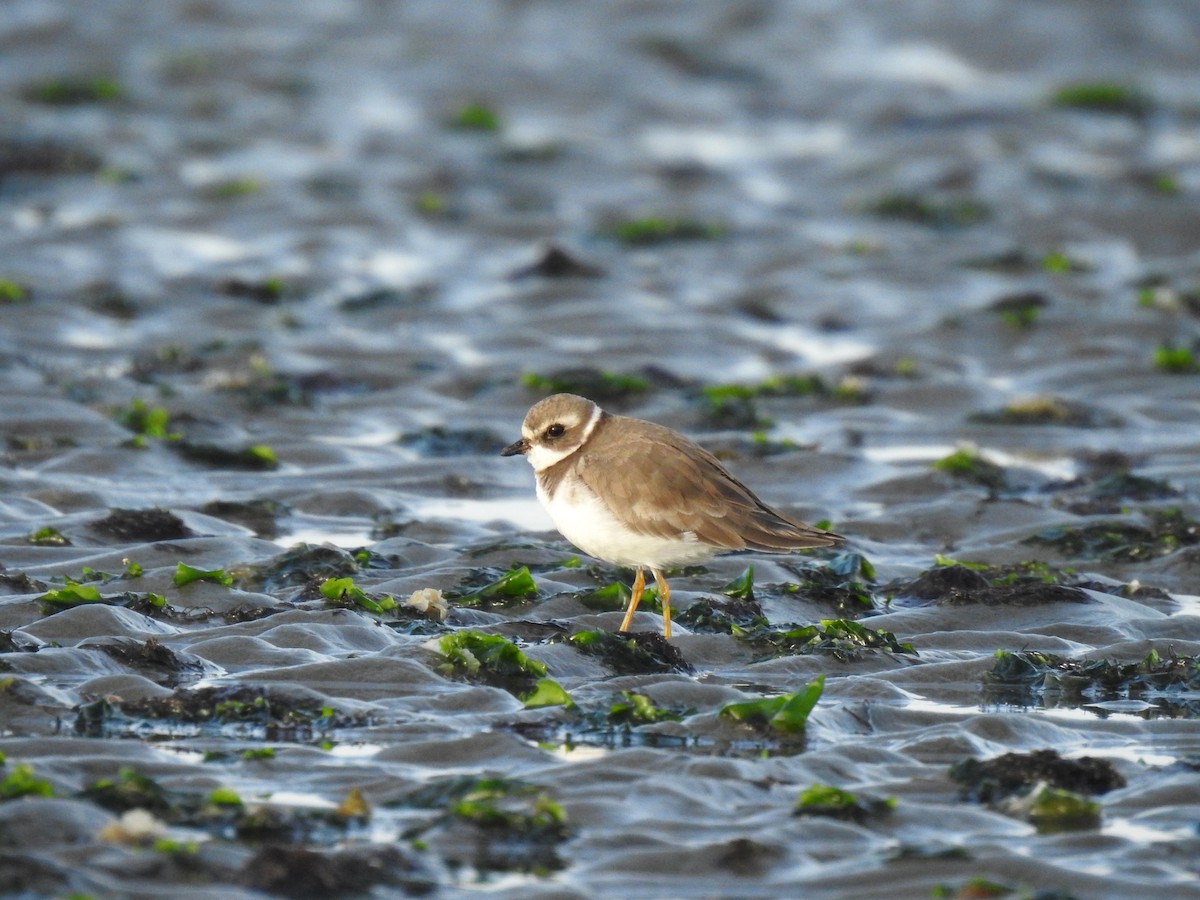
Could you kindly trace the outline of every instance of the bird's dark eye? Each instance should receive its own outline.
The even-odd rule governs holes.
[[[547,438],[560,438],[565,432],[565,428],[562,424],[556,423],[547,428],[544,433]]]

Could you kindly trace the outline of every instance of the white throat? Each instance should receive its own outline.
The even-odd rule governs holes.
[[[547,447],[537,441],[537,436],[524,435],[526,439],[530,441],[530,448],[525,455],[530,464],[536,472],[541,472],[560,462],[573,453],[588,440],[601,416],[603,411],[599,405],[593,405],[592,413],[582,430],[579,441],[566,446],[558,447]]]

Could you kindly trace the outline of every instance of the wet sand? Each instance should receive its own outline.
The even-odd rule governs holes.
[[[1200,896],[1200,469],[1200,112],[1194,90],[1198,21],[1191,2],[892,4],[869,9],[766,0],[689,4],[489,2],[451,13],[441,3],[13,2],[0,12],[0,883],[8,896],[216,896],[807,897],[1047,896]],[[775,506],[848,535],[846,548],[787,557],[732,555],[672,576],[677,638],[664,646],[654,608],[637,615],[633,643],[609,642],[631,574],[576,553],[537,506],[528,465],[498,456],[533,401],[562,388],[689,433]],[[733,716],[730,705],[798,696],[825,679],[808,721]]]

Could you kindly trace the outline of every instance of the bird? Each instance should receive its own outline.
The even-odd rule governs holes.
[[[556,393],[532,405],[523,421],[520,438],[502,449],[500,456],[524,455],[536,473],[536,495],[561,534],[590,557],[636,570],[629,603],[619,631],[628,632],[646,585],[645,570],[649,570],[657,585],[663,612],[663,635],[671,639],[670,590],[663,572],[669,568],[704,562],[720,552],[746,550],[777,553],[837,545],[843,536],[795,521],[767,505],[749,488],[731,474],[713,454],[680,433],[659,424],[607,412],[590,399],[570,393]]]

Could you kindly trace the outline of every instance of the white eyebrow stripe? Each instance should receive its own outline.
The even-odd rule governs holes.
[[[593,404],[593,413],[584,427],[581,438],[581,444],[587,441],[603,413],[602,408],[597,404]]]

